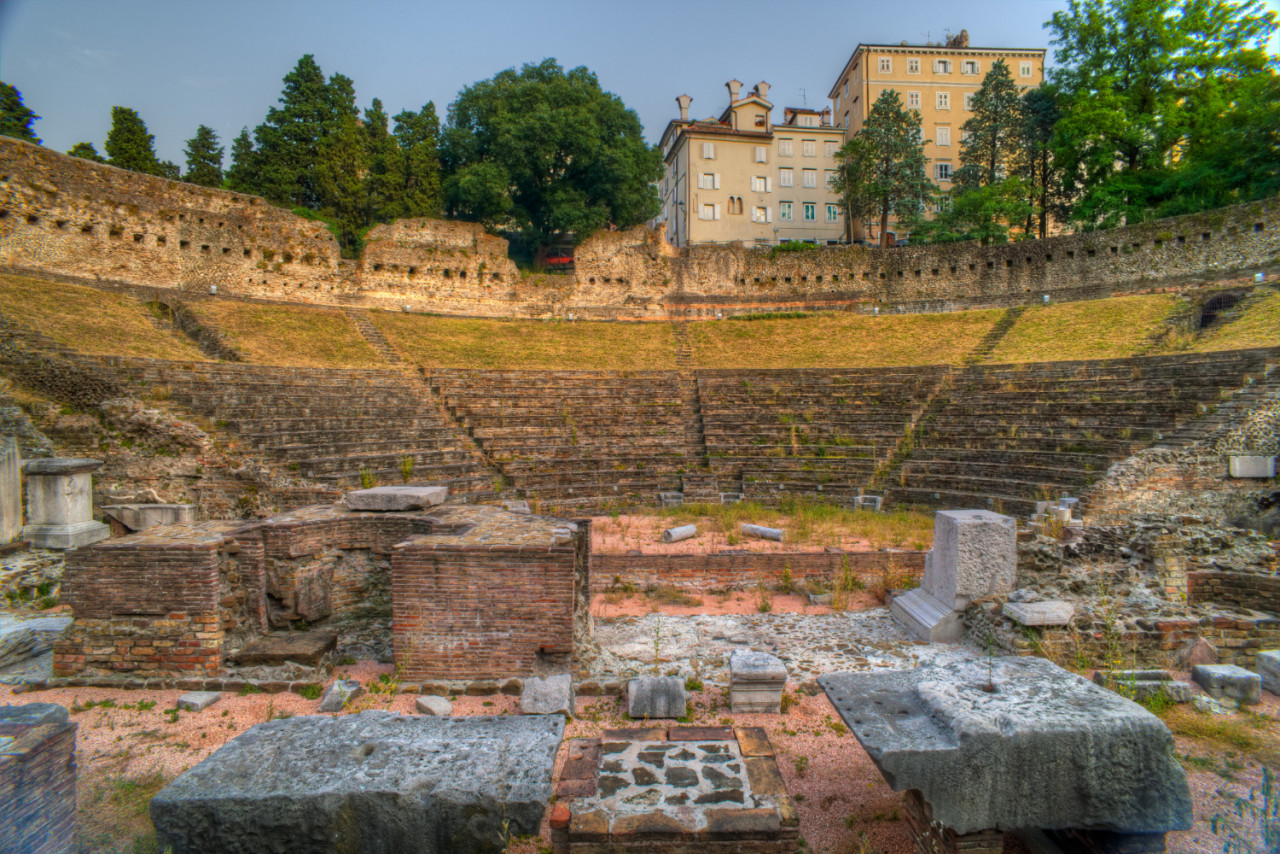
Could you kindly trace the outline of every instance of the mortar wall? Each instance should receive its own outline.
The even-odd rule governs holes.
[[[15,739],[0,750],[0,804],[4,805],[5,817],[0,823],[0,851],[28,854],[61,854],[75,850],[76,782],[75,741],[77,724],[70,722],[35,726],[0,725],[0,734]]]

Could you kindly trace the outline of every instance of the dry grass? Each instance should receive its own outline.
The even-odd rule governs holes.
[[[220,299],[195,303],[190,308],[200,321],[224,332],[228,342],[254,363],[281,366],[342,368],[385,367],[386,363],[372,348],[342,311],[335,309],[266,305]]]
[[[826,314],[793,319],[733,320],[689,324],[695,365],[704,368],[791,368],[869,366],[897,366],[956,363],[973,350],[1002,314],[1001,310],[977,310],[939,314],[870,316],[847,314]]]
[[[739,526],[745,523],[783,529],[786,543],[793,545],[838,545],[843,538],[854,538],[867,541],[873,548],[895,547],[922,550],[931,547],[933,531],[933,514],[910,511],[876,512],[846,509],[841,506],[798,498],[785,501],[778,507],[768,507],[752,502],[728,504],[691,504],[655,510],[654,514],[671,520],[671,526],[694,524],[702,530],[722,533],[732,544],[740,535]]]
[[[86,354],[186,360],[205,360],[204,356],[192,343],[176,334],[163,332],[151,323],[148,310],[139,300],[123,295],[75,285],[26,277],[14,274],[0,274],[0,313],[26,328],[44,334],[58,343]]]
[[[1191,349],[1199,352],[1244,349],[1258,347],[1273,347],[1280,343],[1280,290],[1261,290],[1240,303],[1240,315],[1207,331],[1192,344]]]
[[[1166,319],[1185,305],[1178,296],[1162,294],[1119,297],[1108,299],[1030,307],[1001,341],[987,361],[996,363],[1115,358],[1138,355],[1149,350],[1151,336],[1161,330]]]
[[[409,361],[428,366],[485,369],[672,370],[675,366],[675,348],[670,323],[626,323],[472,319],[377,312],[371,312],[375,325]]]

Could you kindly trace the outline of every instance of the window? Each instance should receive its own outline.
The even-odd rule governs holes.
[[[751,188],[752,192],[761,193],[766,193],[771,192],[771,183],[769,177],[759,176],[753,176],[751,179]]]
[[[715,145],[711,142],[702,142],[702,155],[703,159],[715,159]]]
[[[949,110],[950,107],[949,92],[938,92],[936,95],[936,108],[939,110]]]
[[[910,74],[920,74],[920,60],[917,58],[907,59],[907,72]]]
[[[802,172],[802,186],[805,188],[817,188],[817,169],[804,169]]]
[[[911,109],[919,109],[921,105],[921,93],[917,91],[907,93],[907,107]]]
[[[779,152],[779,156],[789,157],[793,155],[793,141],[790,139],[780,139],[778,143]]]
[[[1020,68],[1019,73],[1021,77],[1031,77],[1033,73],[1033,67],[1032,63],[1028,61],[1020,62]]]
[[[802,155],[806,157],[812,157],[816,156],[816,140],[802,140]]]
[[[836,177],[836,170],[825,170],[824,175],[824,188],[830,189],[832,180]]]
[[[961,130],[960,137],[960,141],[962,145],[967,144],[971,137],[971,133],[967,131]]]
[[[803,210],[804,208],[803,217],[805,221],[816,221],[816,203],[804,203]]]
[[[700,208],[699,219],[704,220],[720,220],[720,204],[702,204]]]
[[[791,222],[793,218],[793,202],[781,202],[779,206],[779,220],[785,222]]]
[[[948,146],[951,144],[950,137],[950,127],[938,126],[935,130],[935,143],[939,146]]]
[[[973,93],[966,93],[964,96],[964,109],[967,111],[972,111],[975,94]]]
[[[943,59],[937,59],[933,61],[933,70],[935,73],[950,74],[952,70],[952,65],[951,60]]]
[[[769,208],[764,206],[758,206],[753,208],[752,222],[763,223],[772,221]]]
[[[817,127],[817,116],[809,114],[799,115],[798,118],[797,124],[802,127]]]
[[[849,94],[849,82],[847,78],[844,82],[844,96],[847,98]]]
[[[794,187],[794,170],[791,168],[784,168],[779,170],[779,187]]]
[[[975,75],[980,73],[980,66],[978,61],[972,60],[966,60],[962,62],[962,74],[969,75]]]
[[[835,157],[839,147],[839,143],[832,141],[826,141],[824,144],[824,157],[831,158]]]
[[[892,69],[892,60],[889,58],[880,58],[878,62],[878,69],[880,73],[891,73]]]
[[[935,178],[939,181],[951,181],[951,164],[947,162],[940,162],[935,164]]]
[[[731,215],[741,215],[743,212],[743,201],[741,197],[736,197],[730,196],[728,203],[728,213]]]
[[[720,177],[718,173],[699,173],[698,178],[698,189],[710,190],[720,188]]]
[[[839,209],[837,205],[833,204],[826,204],[826,222],[833,223],[837,221],[839,216]]]
[[[763,163],[767,162],[767,150],[766,146],[755,146],[754,157],[755,162],[759,163]]]

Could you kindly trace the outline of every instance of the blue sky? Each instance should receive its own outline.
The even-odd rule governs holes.
[[[966,27],[975,46],[1048,47],[1047,20],[1066,0],[896,0],[892,2],[756,2],[573,0],[472,0],[468,3],[326,0],[0,0],[0,78],[22,90],[26,104],[43,118],[34,127],[47,146],[64,151],[83,139],[102,149],[113,104],[136,108],[154,135],[159,156],[183,164],[182,147],[201,122],[214,128],[227,146],[242,126],[255,127],[279,96],[282,78],[304,53],[313,53],[326,74],[341,72],[354,80],[360,107],[380,97],[391,115],[434,101],[441,116],[461,88],[510,67],[554,57],[567,68],[583,64],[640,116],[647,138],[654,142],[677,111],[675,96],[690,93],[695,117],[720,113],[728,99],[723,83],[735,77],[749,86],[766,79],[775,107],[807,104],[820,109],[837,74],[858,42],[937,41]]]

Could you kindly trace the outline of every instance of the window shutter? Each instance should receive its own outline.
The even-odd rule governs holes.
[[[713,184],[712,189],[720,189],[720,177],[719,173],[713,173]]]
[[[765,219],[766,223],[772,223],[772,211],[771,207],[765,207]]]
[[[713,219],[717,220],[721,220],[721,205],[718,203],[714,205],[714,212]]]
[[[771,192],[771,177],[765,177],[765,192],[767,193]]]

